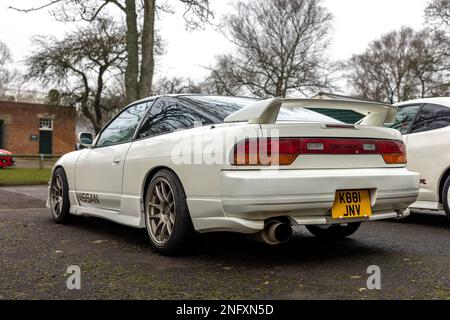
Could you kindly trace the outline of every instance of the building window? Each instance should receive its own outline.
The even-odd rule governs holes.
[[[53,119],[49,118],[40,118],[39,122],[39,126],[40,130],[53,130]]]

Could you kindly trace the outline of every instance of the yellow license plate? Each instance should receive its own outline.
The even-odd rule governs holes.
[[[372,215],[370,197],[368,190],[346,190],[342,191],[337,191],[332,209],[332,217],[335,219],[346,219],[368,217]]]

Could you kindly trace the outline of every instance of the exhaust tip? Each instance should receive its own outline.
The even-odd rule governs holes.
[[[282,243],[290,240],[292,236],[292,227],[288,224],[280,224],[275,228],[274,232],[275,238]]]
[[[396,212],[397,216],[395,219],[398,220],[407,218],[410,214],[410,209],[409,208],[405,209],[399,209],[394,211]]]
[[[270,221],[266,226],[262,233],[262,238],[267,244],[274,245],[284,243],[290,240],[292,236],[292,228],[290,224],[278,221]]]

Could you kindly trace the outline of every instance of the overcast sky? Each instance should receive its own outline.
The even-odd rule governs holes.
[[[332,47],[329,53],[332,59],[347,59],[353,54],[363,52],[369,42],[386,32],[396,29],[404,25],[410,26],[416,29],[423,27],[424,22],[423,11],[428,0],[324,0],[324,4],[335,17]],[[208,26],[203,30],[189,32],[185,30],[184,22],[180,12],[174,15],[163,14],[157,25],[166,44],[167,54],[158,61],[158,75],[190,77],[194,79],[200,79],[207,73],[203,67],[212,64],[216,55],[229,50],[228,41],[212,26]],[[61,36],[74,25],[56,22],[44,11],[25,14],[8,9],[10,5],[25,7],[35,6],[44,0],[0,0],[0,40],[6,43],[10,48],[17,63],[30,52],[30,37],[36,34],[49,34]],[[235,0],[210,0],[211,6],[216,15],[215,23],[219,22],[220,16],[232,10]]]

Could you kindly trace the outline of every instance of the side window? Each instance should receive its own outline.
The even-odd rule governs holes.
[[[213,121],[199,112],[175,99],[160,99],[153,105],[147,114],[139,132],[136,138],[140,139],[156,135],[173,132],[173,131],[187,129],[204,125],[213,124]]]
[[[102,147],[115,145],[124,143],[129,142],[133,139],[133,136],[144,114],[147,107],[151,102],[148,102],[140,104],[131,106],[125,110],[110,123],[103,131],[95,147]]]
[[[428,104],[422,108],[415,121],[412,128],[411,133],[416,133],[428,131],[442,128],[450,126],[450,108],[438,105]]]
[[[388,127],[399,130],[403,135],[408,133],[408,131],[417,113],[421,107],[421,105],[411,105],[409,106],[399,107],[399,108],[396,115],[396,119],[394,124],[388,125]]]

